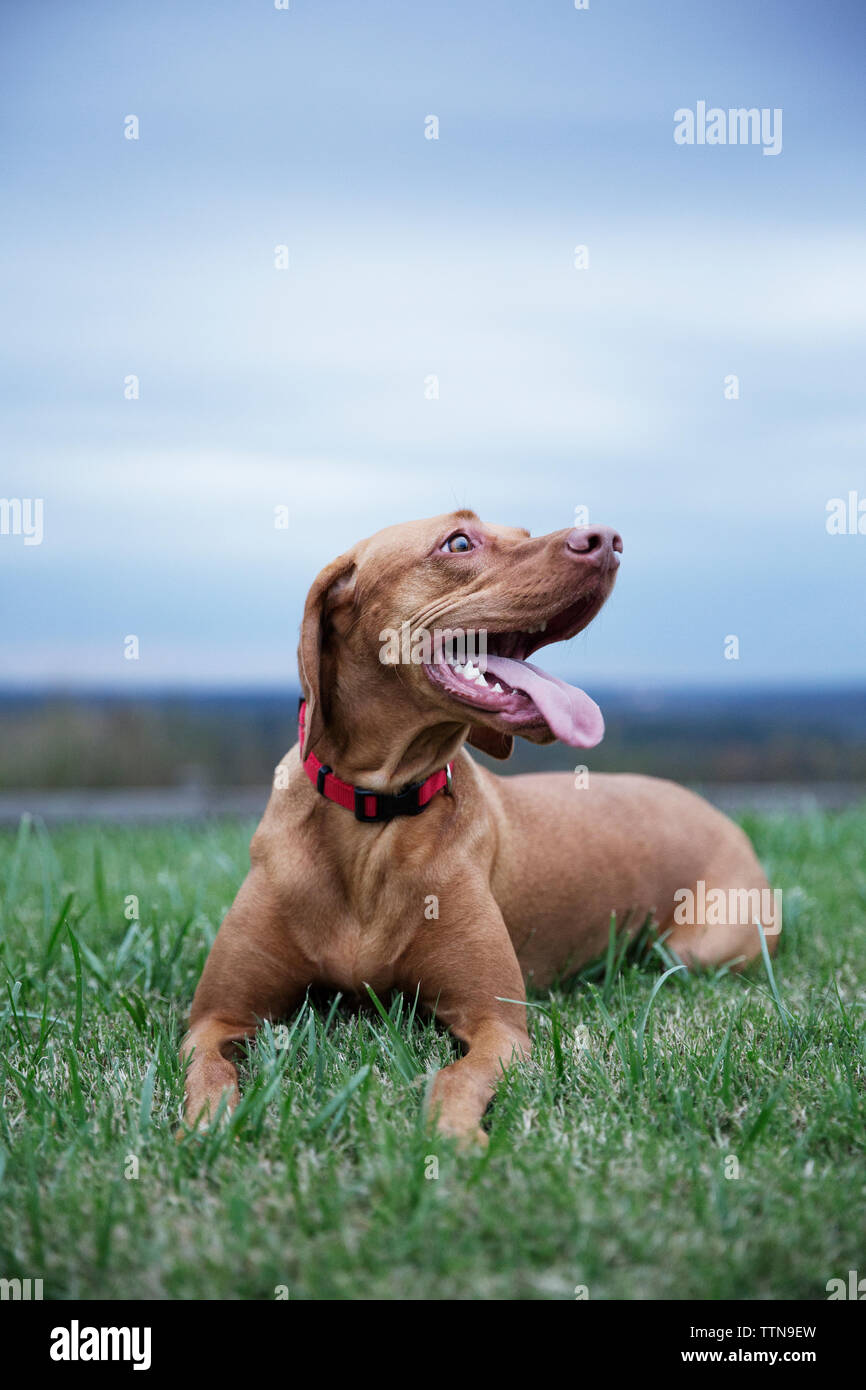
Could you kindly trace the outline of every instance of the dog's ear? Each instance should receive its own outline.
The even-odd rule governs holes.
[[[501,733],[485,725],[472,725],[467,741],[471,745],[488,755],[496,759],[505,760],[511,756],[513,745],[513,735]]]
[[[298,651],[298,665],[302,690],[306,703],[303,744],[300,753],[302,763],[323,734],[326,720],[327,692],[321,690],[321,658],[328,627],[339,610],[349,606],[354,600],[356,577],[356,568],[353,554],[347,553],[335,560],[320,573],[307,596],[301,627]]]

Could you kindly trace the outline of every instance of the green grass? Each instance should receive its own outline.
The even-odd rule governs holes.
[[[478,1158],[424,1134],[420,1077],[454,1056],[452,1041],[400,998],[357,1010],[325,997],[305,1006],[282,1036],[265,1029],[242,1068],[243,1102],[229,1125],[181,1146],[173,1138],[183,1086],[176,1053],[186,1011],[210,942],[245,870],[249,824],[133,829],[76,827],[49,833],[34,823],[0,839],[2,1080],[0,1132],[0,1277],[43,1278],[46,1298],[272,1298],[280,1285],[294,1298],[572,1298],[579,1284],[594,1298],[824,1298],[826,1280],[866,1266],[864,1243],[864,983],[866,979],[866,810],[798,819],[750,819],[747,826],[785,899],[785,933],[774,968],[778,1000],[762,966],[748,977],[661,975],[662,964],[609,963],[589,979],[533,997],[534,1059],[508,1074],[489,1117],[490,1147]],[[124,917],[125,898],[138,896],[139,920]]]

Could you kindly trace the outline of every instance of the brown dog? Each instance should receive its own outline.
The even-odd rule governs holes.
[[[469,511],[384,529],[335,560],[317,577],[305,605],[298,661],[305,698],[302,740],[280,763],[269,804],[251,845],[251,869],[217,936],[195,995],[183,1055],[189,1059],[185,1114],[190,1125],[214,1112],[224,1091],[233,1105],[238,1095],[232,1050],[264,1020],[287,1015],[313,984],[351,992],[415,991],[469,1050],[437,1075],[431,1092],[434,1120],[445,1134],[484,1138],[479,1123],[503,1068],[530,1049],[523,1001],[525,980],[542,987],[604,952],[611,916],[635,929],[650,914],[685,963],[742,965],[760,950],[758,915],[774,945],[776,930],[765,877],[743,832],[697,796],[669,782],[638,776],[593,774],[579,790],[569,773],[497,778],[478,766],[462,747],[467,741],[497,757],[508,757],[514,733],[540,744],[558,737],[575,747],[594,747],[604,732],[600,713],[589,697],[526,661],[537,648],[579,633],[597,613],[612,590],[623,544],[610,528],[562,531],[533,540],[525,530],[483,524]],[[487,660],[456,664],[434,639],[449,629],[487,634]],[[718,901],[749,908],[728,912]]]

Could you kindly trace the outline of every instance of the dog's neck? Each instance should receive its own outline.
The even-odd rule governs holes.
[[[419,711],[414,718],[407,709],[401,709],[397,720],[393,704],[383,703],[366,707],[363,727],[350,719],[338,700],[331,700],[324,732],[313,750],[320,761],[327,764],[343,780],[357,786],[394,794],[410,783],[422,781],[452,761],[467,738],[470,726],[439,718],[432,724],[430,712]]]

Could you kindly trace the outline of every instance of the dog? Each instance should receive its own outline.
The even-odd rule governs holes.
[[[497,778],[470,757],[467,743],[498,759],[508,758],[515,734],[539,745],[559,739],[576,748],[593,748],[603,736],[603,716],[589,696],[529,661],[541,647],[573,637],[594,619],[613,589],[624,546],[611,527],[571,528],[533,539],[527,530],[482,523],[472,511],[462,511],[384,529],[337,558],[318,575],[305,602],[298,654],[303,699],[297,743],[279,765],[265,814],[251,842],[249,872],[215,939],[193,1001],[182,1057],[187,1064],[184,1120],[193,1128],[239,1100],[233,1053],[264,1019],[277,1020],[296,1008],[313,985],[353,994],[406,990],[443,1023],[466,1051],[435,1075],[428,1100],[431,1124],[461,1143],[486,1142],[481,1120],[504,1069],[530,1055],[524,988],[544,988],[605,952],[611,920],[628,933],[650,917],[670,950],[685,966],[742,968],[761,951],[761,922],[770,948],[777,940],[767,881],[746,834],[697,795],[663,779],[592,773],[580,789],[566,772]],[[681,895],[700,891],[751,904],[743,922],[729,912],[684,922]],[[485,633],[485,656],[462,662],[423,634]],[[411,636],[410,660],[398,659],[388,633]]]

